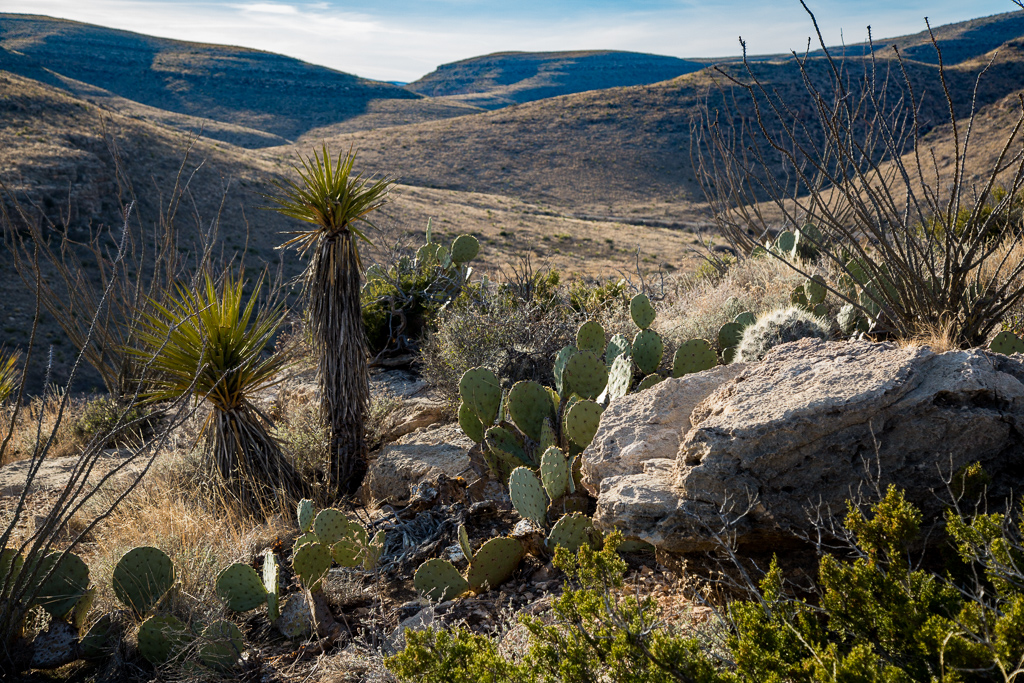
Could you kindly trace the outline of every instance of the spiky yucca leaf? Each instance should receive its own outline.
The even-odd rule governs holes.
[[[312,229],[288,233],[295,235],[281,246],[295,248],[310,259],[305,271],[303,289],[314,348],[318,355],[322,410],[331,431],[329,480],[335,490],[354,492],[361,482],[366,467],[364,425],[369,396],[366,343],[360,303],[361,267],[357,239],[367,240],[357,224],[372,225],[366,216],[384,204],[393,181],[387,178],[375,180],[352,174],[355,154],[340,155],[333,162],[325,144],[321,154],[314,152],[312,159],[300,157],[301,167],[295,167],[302,183],[288,182],[278,185],[282,196],[268,197],[280,213],[312,224]]]
[[[17,365],[20,358],[20,353],[16,351],[8,353],[0,351],[0,404],[4,403],[17,387],[19,382],[19,374]]]
[[[148,397],[151,401],[172,400],[193,390],[213,408],[201,431],[209,458],[232,497],[251,510],[265,510],[269,501],[284,492],[286,498],[301,497],[303,487],[299,475],[267,431],[251,399],[254,393],[276,383],[288,362],[280,353],[264,357],[263,351],[277,331],[285,313],[282,305],[256,309],[264,279],[259,278],[247,302],[243,301],[244,274],[225,276],[220,284],[207,272],[195,291],[180,285],[164,302],[150,301],[151,310],[142,314],[138,337],[143,348],[133,351],[149,360],[155,374]]]

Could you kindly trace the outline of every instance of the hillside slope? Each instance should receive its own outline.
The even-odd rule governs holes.
[[[442,97],[490,109],[562,95],[592,90],[655,83],[704,68],[705,63],[658,55],[619,51],[575,51],[571,52],[507,52],[490,54],[439,66],[435,71],[406,86],[409,90],[432,97]]]
[[[214,121],[268,134],[265,140],[254,134],[244,142],[257,147],[295,139],[312,129],[352,120],[373,111],[375,102],[388,101],[401,123],[465,113],[471,109],[457,103],[431,105],[427,111],[418,114],[425,97],[391,84],[366,79],[276,54],[243,48],[182,42],[42,16],[0,14],[0,68],[59,87],[85,97],[117,97],[169,112]],[[207,136],[228,139],[216,125],[205,130]]]

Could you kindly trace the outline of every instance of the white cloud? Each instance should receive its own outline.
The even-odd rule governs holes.
[[[299,10],[295,7],[290,5],[285,5],[266,3],[255,3],[257,4],[237,5],[232,6],[246,12],[277,14],[286,14],[293,15],[298,14]]]

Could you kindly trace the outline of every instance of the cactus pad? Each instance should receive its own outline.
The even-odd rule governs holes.
[[[361,564],[362,560],[363,547],[356,543],[350,539],[342,539],[333,545],[331,552],[333,559],[341,566],[351,568],[357,567]]]
[[[741,325],[745,328],[756,323],[756,318],[753,313],[749,311],[745,311],[736,316],[735,322]]]
[[[603,410],[600,405],[592,401],[579,401],[572,406],[567,413],[565,422],[566,432],[570,439],[578,445],[585,448],[591,443],[597,431]]]
[[[319,539],[315,533],[309,532],[298,537],[293,544],[293,554],[300,547],[308,543],[315,543],[319,541]]]
[[[298,548],[294,555],[292,564],[294,572],[298,575],[303,585],[312,591],[316,584],[331,566],[331,553],[327,546],[320,543],[307,543]]]
[[[463,554],[468,561],[472,562],[473,554],[472,547],[469,540],[468,533],[464,525],[460,525],[458,531],[459,544]]]
[[[117,642],[115,638],[117,629],[110,614],[103,614],[90,628],[80,641],[80,652],[83,659],[90,660],[102,659],[112,653]]]
[[[222,673],[230,671],[238,660],[245,649],[245,643],[241,632],[236,625],[226,620],[220,620],[214,622],[205,628],[200,636],[202,643],[198,653],[201,662],[209,668]]]
[[[440,602],[453,599],[466,592],[470,589],[470,585],[452,564],[446,560],[435,558],[425,561],[416,571],[414,577],[414,586],[419,592],[430,600]]]
[[[809,304],[803,285],[799,285],[793,290],[790,297],[790,301],[792,305],[804,308],[808,308]]]
[[[279,582],[279,567],[277,558],[272,550],[268,549],[264,551],[264,558],[262,570],[262,579],[264,588],[266,592],[266,596],[268,608],[268,619],[272,622],[276,621],[280,615],[279,602],[280,591]]]
[[[156,548],[144,546],[132,549],[122,557],[114,569],[112,577],[112,584],[115,594],[120,601],[139,615],[147,614],[173,585],[175,581],[175,570],[169,557],[162,551]]]
[[[524,519],[529,519],[541,527],[545,526],[545,517],[548,501],[540,478],[531,470],[525,467],[519,467],[512,471],[509,481],[509,494],[516,510]]]
[[[574,512],[561,517],[551,530],[546,543],[549,551],[553,553],[556,546],[564,547],[575,554],[584,543],[594,546],[595,531],[591,518],[578,512]]]
[[[993,339],[988,348],[994,352],[1006,355],[1010,355],[1016,353],[1024,353],[1024,344],[1013,332],[1007,331],[1000,331]]]
[[[297,506],[297,520],[300,529],[304,534],[310,532],[315,517],[315,513],[313,501],[309,499],[302,499]]]
[[[569,392],[563,377],[565,368],[568,362],[579,351],[576,347],[571,345],[562,348],[556,356],[553,366],[553,375],[555,382],[555,388],[560,397],[568,396]]]
[[[708,342],[702,339],[693,339],[682,344],[676,351],[673,362],[673,377],[680,377],[684,375],[698,372],[715,367],[718,363],[717,355]]]
[[[737,322],[729,322],[721,327],[718,334],[718,341],[721,349],[738,346],[742,338],[744,326]]]
[[[616,357],[610,368],[607,389],[607,395],[610,400],[614,400],[622,397],[628,394],[633,378],[633,372],[632,361],[630,357],[626,355],[621,355]]]
[[[223,570],[217,578],[215,588],[217,595],[233,612],[245,612],[255,609],[265,602],[267,591],[260,577],[252,567],[241,563],[235,563]]]
[[[342,538],[350,535],[352,524],[346,514],[337,509],[328,508],[320,511],[314,522],[313,529],[319,541],[328,546],[332,545]]]
[[[576,334],[576,344],[579,350],[584,351],[590,351],[596,354],[602,353],[605,348],[605,332],[602,326],[596,321],[588,320],[581,325]]]
[[[550,447],[557,445],[557,437],[556,435],[550,419],[545,419],[545,420],[542,426],[541,437],[538,442],[538,452],[542,453]]]
[[[656,316],[656,312],[647,296],[641,293],[636,295],[631,299],[630,306],[630,312],[632,320],[640,330],[647,330],[654,320]]]
[[[365,546],[362,561],[363,569],[367,571],[373,570],[377,565],[384,552],[385,547],[386,535],[385,530],[379,530],[374,536],[372,540]]]
[[[88,589],[76,603],[70,613],[70,620],[76,631],[80,633],[91,610],[95,601],[97,589],[93,587]]]
[[[59,619],[68,613],[85,594],[88,589],[89,577],[89,568],[78,556],[71,553],[52,552],[43,559],[35,580],[40,581],[34,602],[44,609],[55,619]],[[53,570],[49,578],[44,577]]]
[[[657,374],[650,374],[643,378],[643,379],[638,385],[635,391],[638,392],[642,391],[654,386],[664,380],[665,378]]]
[[[816,305],[822,303],[826,296],[828,291],[823,278],[819,275],[816,275],[805,281],[803,287],[807,300],[810,305]]]
[[[495,588],[503,583],[514,573],[525,553],[523,545],[515,539],[502,537],[489,540],[478,550],[467,573],[466,579],[473,590],[480,590],[485,587]]]
[[[140,625],[137,638],[139,652],[146,660],[155,665],[163,664],[183,650],[192,640],[192,636],[182,622],[172,615],[153,615]]]
[[[779,234],[776,240],[775,245],[777,252],[782,255],[790,255],[793,253],[796,246],[796,236],[791,231],[784,231]]]
[[[520,381],[515,384],[509,393],[507,401],[509,415],[517,427],[533,441],[540,441],[544,421],[555,416],[550,396],[545,388],[535,381]]]
[[[608,379],[608,373],[607,368],[597,355],[588,351],[581,351],[568,360],[563,375],[563,383],[568,385],[568,390],[582,397],[591,399],[595,398],[605,389]]]
[[[660,365],[664,351],[664,345],[660,335],[652,330],[641,330],[635,337],[632,343],[632,358],[642,373],[649,374],[655,372]]]
[[[495,451],[506,460],[510,462],[520,462],[525,465],[533,465],[523,447],[512,432],[502,427],[493,427],[487,430],[485,437],[485,444],[489,450]]]
[[[463,234],[456,238],[452,244],[451,251],[451,260],[457,264],[463,264],[473,259],[479,254],[480,248],[479,242],[473,235]]]
[[[484,438],[484,426],[472,408],[466,402],[461,402],[459,407],[458,420],[463,432],[472,440],[476,443],[481,443]]]
[[[484,425],[491,425],[496,421],[502,398],[502,393],[499,380],[491,370],[482,367],[478,367],[467,370],[459,382],[459,392],[463,401],[470,406]]]
[[[631,356],[632,352],[632,345],[629,339],[623,334],[615,334],[609,341],[605,349],[605,359],[606,365],[611,366],[616,358],[620,356]]]
[[[293,640],[303,638],[310,633],[312,625],[309,607],[303,593],[299,592],[286,597],[282,602],[280,616],[274,623],[278,631],[286,638]]]
[[[569,479],[569,465],[565,456],[558,447],[550,447],[542,455],[539,469],[543,486],[548,496],[552,500],[560,499],[565,494]]]

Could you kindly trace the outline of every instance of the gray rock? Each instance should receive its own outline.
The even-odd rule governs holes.
[[[642,470],[602,479],[594,524],[605,531],[614,527],[672,553],[714,548],[724,518],[733,520],[749,507],[734,529],[739,545],[783,548],[810,530],[810,516],[817,511],[834,516],[844,514],[847,500],[895,485],[931,519],[939,518],[943,505],[942,476],[977,460],[993,478],[990,495],[996,499],[1024,486],[1024,364],[1021,357],[1008,357],[981,351],[956,351],[940,354],[921,348],[903,348],[866,342],[829,342],[807,339],[775,348],[761,364],[751,365],[700,403],[690,415],[691,426],[674,457],[646,461]],[[651,417],[639,412],[634,421],[639,442]],[[646,428],[658,438],[666,426],[657,421]],[[606,429],[603,420],[596,441]]]
[[[453,479],[470,473],[470,458],[468,453],[474,444],[457,425],[449,425],[438,428],[418,430],[381,449],[369,467],[364,486],[369,497],[376,501],[402,505],[409,500],[411,490],[421,483],[436,478],[437,474],[444,473]]]
[[[582,484],[593,496],[598,494],[602,480],[608,477],[635,474],[643,471],[643,462],[653,459],[675,459],[682,438],[690,429],[690,415],[696,406],[721,385],[738,375],[744,368],[744,364],[731,364],[677,378],[667,379],[644,391],[626,396],[613,402],[601,416],[600,430],[583,455]]]

